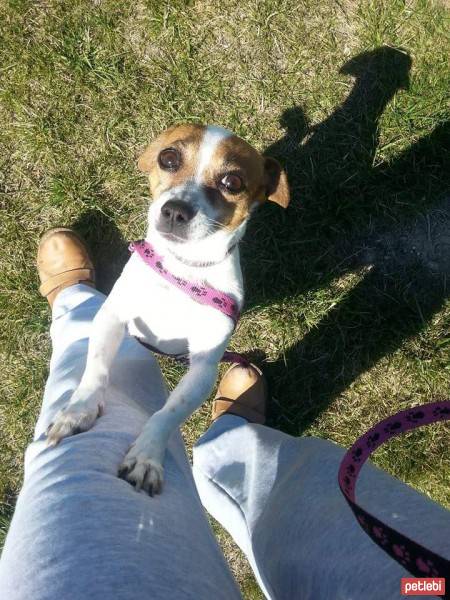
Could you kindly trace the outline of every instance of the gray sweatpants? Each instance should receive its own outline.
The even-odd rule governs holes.
[[[46,448],[45,431],[57,411],[66,403],[80,380],[85,364],[91,321],[105,297],[87,286],[77,285],[62,291],[54,304],[51,332],[53,351],[41,414],[25,458],[25,478],[0,562],[0,600],[170,599],[231,600],[241,596],[208,524],[202,504],[230,533],[248,557],[265,595],[278,599],[400,599],[400,577],[409,575],[366,536],[355,520],[337,486],[337,470],[344,449],[318,438],[295,438],[230,415],[222,417],[201,437],[194,451],[194,479],[179,432],[172,436],[165,462],[165,485],[162,495],[151,498],[117,477],[117,467],[149,416],[163,404],[168,393],[154,357],[131,337],[125,338],[113,367],[106,411],[91,430],[64,440],[56,448]],[[444,555],[450,556],[450,514],[435,503],[372,466],[364,467],[357,493],[361,503],[379,517]]]

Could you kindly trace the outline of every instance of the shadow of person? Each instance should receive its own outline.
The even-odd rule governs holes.
[[[361,181],[372,167],[378,141],[378,122],[386,106],[398,91],[409,87],[410,57],[402,50],[387,47],[383,47],[372,51],[363,53],[351,59],[339,71],[354,77],[353,87],[343,103],[327,118],[317,125],[309,126],[307,118],[299,107],[288,109],[281,118],[281,125],[286,128],[286,137],[266,149],[266,154],[278,159],[287,171],[294,194],[299,187],[301,203],[326,217],[335,219],[347,207],[353,209],[358,199],[345,199],[345,191],[359,190]]]
[[[252,287],[247,297],[255,303],[273,300],[274,293],[281,297],[301,291],[297,286],[300,279],[307,290],[312,283],[309,279],[313,272],[298,272],[302,260],[281,260],[286,248],[291,256],[294,248],[308,256],[308,261],[317,260],[324,254],[335,267],[341,258],[332,260],[330,242],[343,240],[349,232],[365,226],[370,218],[370,212],[377,209],[376,197],[370,195],[372,167],[378,140],[378,122],[386,106],[398,90],[408,87],[411,58],[401,50],[384,47],[353,57],[340,71],[354,75],[355,81],[346,99],[327,119],[311,127],[301,107],[292,107],[283,113],[280,121],[286,132],[284,137],[266,149],[265,154],[275,157],[286,169],[294,201],[284,215],[274,207],[268,207],[255,216],[249,227],[252,246],[246,256],[246,243],[243,247],[244,263],[250,252],[262,257],[255,265],[248,259],[249,276],[247,280]],[[273,281],[270,292],[266,290],[266,281]],[[341,244],[337,243],[334,248],[341,255]],[[271,238],[272,244],[266,245],[267,236]],[[315,270],[321,272],[318,264]]]
[[[283,358],[266,366],[277,408],[272,416],[275,425],[290,433],[299,434],[341,393],[363,372],[371,367],[383,356],[399,347],[402,341],[423,329],[448,296],[444,271],[430,268],[433,258],[397,254],[386,260],[386,246],[406,232],[410,235],[422,235],[413,224],[419,213],[434,219],[433,206],[440,204],[438,214],[450,215],[448,202],[442,203],[443,194],[449,189],[448,124],[443,124],[391,162],[373,166],[378,142],[378,122],[386,106],[398,90],[408,87],[411,58],[402,50],[384,47],[357,56],[345,64],[340,71],[355,76],[353,87],[344,102],[323,122],[310,127],[307,117],[298,106],[283,112],[281,123],[286,131],[285,136],[266,150],[266,154],[277,158],[287,171],[293,198],[292,206],[283,214],[269,206],[248,227],[252,243],[243,245],[243,261],[247,284],[248,306],[271,305],[282,311],[283,302],[297,295],[323,291],[324,298],[331,283],[346,274],[365,269],[365,275],[304,337],[285,351]],[[406,247],[414,247],[414,243],[407,240]]]

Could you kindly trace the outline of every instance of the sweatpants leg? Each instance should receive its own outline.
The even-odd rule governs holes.
[[[267,597],[275,599],[341,600],[381,600],[400,599],[400,579],[411,575],[375,544],[360,527],[340,491],[337,480],[339,466],[345,450],[335,444],[315,437],[295,438],[268,427],[252,424],[237,416],[225,415],[218,419],[202,437],[194,449],[194,476],[202,503],[211,515],[225,527],[248,557],[260,585]],[[421,494],[372,465],[365,465],[357,485],[357,501],[381,520],[445,556],[450,557],[450,513]]]
[[[151,353],[130,337],[126,337],[113,365],[105,412],[91,430],[63,440],[54,449],[46,446],[45,431],[59,409],[64,406],[79,383],[84,369],[92,320],[105,297],[88,286],[78,285],[63,290],[55,301],[51,331],[53,353],[41,413],[36,427],[34,439],[26,451],[24,480],[0,562],[0,600],[32,600],[177,599],[239,599],[240,594],[211,531],[198,497],[181,437],[178,432],[172,436],[165,462],[165,485],[162,495],[151,498],[117,477],[118,466],[150,415],[164,403],[167,393],[158,365]]]

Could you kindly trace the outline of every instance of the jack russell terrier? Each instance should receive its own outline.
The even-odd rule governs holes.
[[[80,383],[65,409],[59,412],[47,431],[48,445],[55,445],[63,438],[91,428],[98,416],[102,414],[106,401],[109,370],[123,338],[127,326],[130,333],[163,354],[188,354],[189,369],[169,396],[164,407],[152,415],[125,457],[119,471],[127,481],[152,495],[161,492],[165,449],[170,436],[208,397],[216,381],[219,363],[224,354],[243,303],[243,286],[238,247],[251,213],[267,199],[286,208],[289,202],[289,189],[285,173],[274,159],[263,156],[247,143],[227,130],[218,127],[188,124],[170,127],[148,146],[138,161],[138,168],[148,175],[153,200],[148,211],[148,229],[146,239],[131,245],[134,251],[108,297],[94,319],[89,344],[86,368]]]

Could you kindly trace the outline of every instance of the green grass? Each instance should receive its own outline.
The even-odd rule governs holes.
[[[2,505],[0,532],[4,530],[21,483],[23,454],[39,409],[50,353],[47,304],[38,294],[34,257],[39,235],[52,225],[75,224],[91,243],[99,267],[101,287],[108,290],[127,256],[124,241],[143,235],[148,197],[147,184],[136,170],[136,157],[151,137],[174,122],[199,121],[224,125],[281,161],[287,170],[293,193],[292,205],[285,213],[270,205],[259,210],[241,247],[247,287],[247,309],[232,343],[237,350],[259,350],[270,382],[272,398],[271,424],[291,434],[317,434],[347,446],[378,420],[402,408],[450,395],[450,234],[448,117],[449,45],[444,3],[419,0],[341,1],[235,0],[116,2],[3,0],[0,6],[0,166],[1,238],[0,321],[2,375],[0,386],[0,501]],[[448,507],[450,500],[448,428],[442,425],[409,433],[377,451],[376,463]],[[223,533],[222,541],[247,598],[260,598],[244,561]],[[184,428],[189,447],[208,424],[207,405]],[[172,386],[180,375],[180,368],[165,364],[165,371]]]

